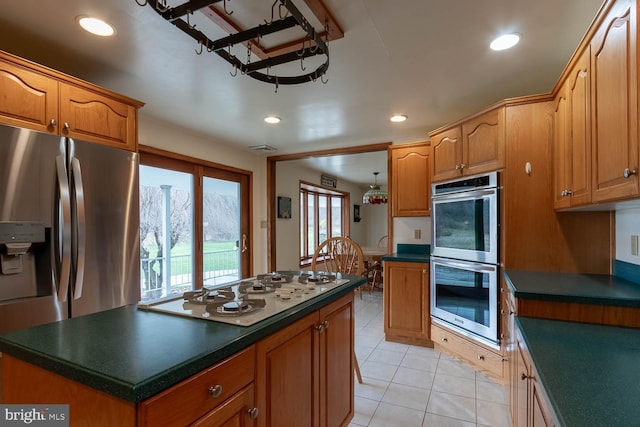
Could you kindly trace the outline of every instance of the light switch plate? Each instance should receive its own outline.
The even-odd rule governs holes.
[[[421,239],[421,230],[419,229],[415,229],[414,232],[414,238],[417,240]]]
[[[632,235],[631,238],[631,255],[636,256],[638,256],[638,235]]]

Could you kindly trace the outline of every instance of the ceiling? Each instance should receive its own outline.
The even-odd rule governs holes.
[[[23,0],[0,2],[0,48],[145,102],[140,117],[151,117],[207,135],[213,142],[234,145],[249,152],[249,147],[264,144],[277,148],[277,155],[387,142],[401,143],[427,140],[429,131],[479,110],[505,98],[550,92],[603,0],[400,0],[327,0],[323,1],[344,32],[344,37],[330,42],[330,64],[327,84],[320,81],[278,88],[239,74],[232,78],[233,67],[214,53],[195,54],[198,44],[148,7],[138,6],[134,0]],[[369,183],[375,170],[380,170],[379,183],[386,183],[386,154],[335,159],[325,172],[356,182]],[[270,18],[271,0],[227,0],[227,7],[236,13],[228,18],[257,25]],[[101,38],[84,33],[75,23],[77,15],[94,15],[110,21],[117,29],[116,37]],[[522,33],[522,42],[510,51],[494,52],[487,47],[493,37],[505,32]],[[198,12],[190,21],[214,40],[229,35]],[[266,125],[261,119],[271,113],[283,118],[279,125]],[[406,123],[392,124],[388,118],[395,113],[409,115]],[[308,11],[302,0],[293,1],[301,11]],[[169,6],[177,6],[186,0],[168,0]]]

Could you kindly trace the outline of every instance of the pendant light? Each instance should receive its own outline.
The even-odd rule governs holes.
[[[370,185],[370,189],[363,195],[363,204],[386,204],[388,200],[387,192],[380,189],[380,187],[377,183],[377,176],[379,172],[373,172],[375,181],[373,185]]]

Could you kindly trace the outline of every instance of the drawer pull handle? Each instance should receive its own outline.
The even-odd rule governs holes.
[[[71,126],[70,125],[68,122],[65,122],[64,125],[64,129],[68,130],[68,128],[69,130]]]
[[[477,360],[482,361],[486,360],[484,359],[486,358],[482,355],[478,355],[477,358]]]
[[[250,419],[254,420],[258,418],[259,412],[258,408],[255,407],[248,410],[248,414],[250,418]]]
[[[211,387],[210,387],[208,391],[210,395],[214,398],[219,398],[222,393],[222,386],[219,384],[216,385]]]
[[[623,172],[623,176],[624,178],[628,178],[632,176],[637,174],[637,172],[634,168],[634,170],[630,170],[629,168],[625,168],[625,169]]]
[[[445,337],[444,337],[440,339],[442,340],[440,341],[444,342],[448,342],[448,339]]]
[[[51,119],[50,122],[50,126],[52,126],[52,127],[57,125],[57,123],[56,119]]]

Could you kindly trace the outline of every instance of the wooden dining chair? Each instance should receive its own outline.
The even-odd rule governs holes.
[[[363,275],[364,267],[364,259],[362,251],[359,245],[348,237],[333,237],[328,239],[318,246],[315,251],[312,260],[311,269],[314,271],[322,271],[354,275],[359,276]],[[354,370],[356,374],[358,382],[362,385],[362,379],[356,355],[354,350],[352,357],[353,357]],[[360,287],[356,290],[359,291],[362,299]]]

